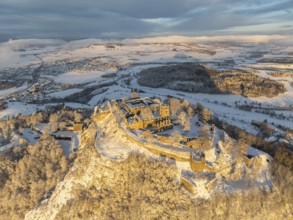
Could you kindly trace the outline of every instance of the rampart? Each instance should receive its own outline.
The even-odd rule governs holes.
[[[194,195],[197,194],[197,189],[195,184],[189,180],[184,177],[181,176],[180,181],[183,187],[189,192]]]
[[[218,182],[218,181],[215,177],[214,179],[210,181],[210,182],[205,185],[206,190],[209,192],[213,189]]]
[[[139,146],[143,147],[153,153],[160,156],[164,156],[170,159],[173,159],[179,161],[189,162],[190,160],[190,151],[182,149],[179,149],[175,147],[165,147],[157,145],[158,144],[147,143],[142,140],[138,140],[138,138],[121,128],[119,126],[119,129],[122,129],[123,132],[127,134],[127,139],[130,141],[135,143]]]

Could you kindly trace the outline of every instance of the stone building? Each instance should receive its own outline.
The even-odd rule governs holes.
[[[117,113],[122,117],[124,122],[128,128],[133,130],[140,129],[149,129],[155,132],[161,132],[173,128],[173,125],[170,118],[170,109],[169,105],[163,105],[158,99],[154,98],[141,98],[136,95],[133,95],[129,98],[125,98],[117,100],[112,100],[111,102],[107,102],[105,106],[96,106],[92,117],[95,121],[103,118],[107,116],[111,112],[113,107],[118,111]],[[141,113],[147,109],[150,114],[146,116]]]
[[[131,130],[140,129],[146,129],[148,128],[154,130],[155,132],[159,132],[170,129],[173,127],[170,117],[170,109],[169,105],[164,105],[158,102],[159,101],[154,99],[148,98],[142,98],[136,97],[138,98],[132,98],[120,101],[120,107],[124,114],[127,119],[127,125]],[[150,108],[152,113],[148,117],[144,117],[141,113],[145,108]]]

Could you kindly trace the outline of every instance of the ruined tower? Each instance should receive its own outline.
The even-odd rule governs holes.
[[[160,108],[160,117],[170,117],[170,109],[168,105],[161,105]]]

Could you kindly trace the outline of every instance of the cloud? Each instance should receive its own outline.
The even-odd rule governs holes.
[[[213,35],[217,33],[224,33],[228,31],[235,31],[235,34],[240,33],[255,33],[256,29],[251,30],[247,27],[260,25],[267,28],[259,30],[259,34],[266,33],[274,34],[285,30],[291,32],[292,27],[284,27],[285,22],[292,21],[293,15],[293,0],[287,0],[274,1],[268,0],[163,0],[69,0],[52,0],[48,1],[32,0],[1,0],[0,5],[0,38],[15,37],[64,37],[69,38],[109,36],[116,37],[135,37],[164,34],[197,35]]]

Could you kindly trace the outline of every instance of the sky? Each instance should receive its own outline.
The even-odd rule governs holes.
[[[97,37],[98,38],[132,38],[141,37],[174,35],[197,36],[232,35],[272,34],[289,35],[293,35],[293,0],[0,0],[0,39],[29,38],[66,38],[71,39]]]

